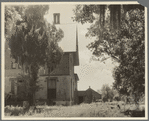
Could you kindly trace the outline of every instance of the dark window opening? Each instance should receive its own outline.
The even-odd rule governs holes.
[[[48,99],[53,100],[57,99],[56,98],[56,89],[48,89]]]
[[[79,104],[83,103],[84,101],[84,97],[83,96],[79,96]]]
[[[50,105],[54,105],[56,103],[54,102],[56,99],[56,85],[57,79],[53,78],[53,79],[48,80],[48,91],[47,89],[48,92],[47,97],[49,101],[49,103]]]
[[[60,13],[54,13],[54,24],[60,24]]]

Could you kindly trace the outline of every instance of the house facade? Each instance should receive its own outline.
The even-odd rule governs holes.
[[[53,71],[49,74],[45,72],[44,74],[42,68],[40,71],[40,80],[45,80],[40,82],[43,86],[43,89],[38,91],[36,94],[36,99],[41,100],[48,100],[46,101],[50,104],[63,105],[69,105],[76,104],[78,103],[77,93],[77,81],[79,80],[78,75],[74,73],[74,68],[75,66],[79,66],[79,62],[78,45],[78,31],[75,23],[68,23],[69,20],[68,20],[66,15],[64,9],[58,9],[61,7],[56,5],[57,6],[50,6],[50,10],[47,19],[49,23],[54,23],[57,29],[61,28],[64,33],[64,36],[60,42],[58,43],[61,48],[63,51],[63,55],[60,62]]]
[[[91,103],[96,101],[100,99],[102,99],[102,98],[101,94],[100,94],[89,87],[87,90],[82,91],[78,91],[77,97],[78,99],[78,104],[83,103]]]
[[[46,73],[43,73],[43,71],[41,68],[40,73],[40,80],[44,80],[46,81],[41,81],[42,85],[44,85],[43,89],[38,91],[36,94],[36,99],[43,100],[43,99],[48,101],[46,102],[49,102],[49,104],[63,105],[69,105],[76,104],[77,102],[77,81],[79,80],[78,75],[74,73],[74,68],[75,66],[79,66],[79,62],[78,45],[78,34],[77,29],[75,24],[60,24],[60,14],[58,13],[53,13],[54,19],[56,19],[55,22],[54,21],[56,27],[62,29],[64,33],[64,37],[59,44],[63,51],[63,55],[60,62],[56,67],[50,74]]]
[[[67,24],[61,23],[61,19],[62,15],[59,13],[51,13],[55,26],[62,29],[64,33],[64,37],[59,44],[63,51],[63,55],[60,61],[60,62],[53,71],[49,74],[46,68],[41,67],[39,71],[39,80],[38,78],[39,83],[37,84],[41,85],[42,89],[38,90],[35,95],[36,100],[39,100],[45,102],[50,105],[69,105],[76,104],[78,100],[77,95],[77,81],[79,80],[78,75],[74,73],[74,68],[75,66],[79,66],[78,43],[78,34],[77,29],[75,24]],[[12,94],[16,96],[19,94],[23,96],[23,91],[27,89],[21,81],[17,81],[16,77],[20,74],[22,73],[22,71],[19,66],[10,56],[10,51],[7,47],[7,52],[4,54],[6,55],[5,62],[6,67],[5,68],[5,91],[7,94],[11,92]],[[8,45],[8,44],[9,43],[5,44]]]
[[[48,74],[41,74],[39,80],[41,80],[40,83],[43,87],[43,89],[39,90],[36,94],[36,99],[39,100],[44,100],[48,102],[48,104],[55,105],[53,104],[60,105],[71,105],[77,103],[76,99],[77,97],[76,93],[77,91],[77,81],[79,80],[77,74],[74,73],[74,68],[75,64],[74,60],[75,56],[75,53],[73,53],[65,52],[59,64],[51,73],[47,75]]]
[[[5,69],[4,73],[5,78],[4,82],[5,81],[4,85],[5,83],[4,89],[5,87],[4,91],[5,89],[5,103],[6,103],[5,105],[9,104],[8,103],[9,100],[10,102],[10,97],[12,101],[14,97],[15,98],[19,93],[17,93],[21,91],[19,91],[19,87],[18,85],[19,81],[17,81],[17,77],[22,73],[22,71],[19,65],[19,64],[16,63],[14,59],[11,58],[11,53],[9,47],[9,45],[7,41],[5,41]]]

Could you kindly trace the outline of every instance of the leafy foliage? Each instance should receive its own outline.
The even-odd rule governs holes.
[[[57,30],[55,26],[50,24],[48,24],[48,28],[50,28],[48,36],[49,36],[49,41],[50,43],[48,45],[47,52],[46,50],[48,57],[47,55],[46,61],[48,69],[49,74],[56,66],[59,62],[63,54],[63,52],[61,48],[59,47],[57,42],[59,42],[64,36],[64,34],[62,30],[61,29]]]
[[[38,77],[38,71],[40,67],[40,66],[44,66],[47,64],[50,69],[52,63],[58,64],[62,55],[62,51],[58,46],[57,42],[61,40],[61,39],[64,35],[62,30],[57,30],[55,26],[49,24],[45,22],[44,16],[47,12],[49,10],[49,6],[47,5],[30,5],[28,6],[6,6],[5,9],[5,25],[6,29],[5,34],[7,41],[9,41],[9,45],[11,50],[11,55],[16,61],[18,63],[21,65],[22,69],[25,73],[27,72],[31,78],[30,85],[32,88],[31,93],[32,91],[32,96],[34,99],[34,95],[36,90],[36,85]],[[54,36],[51,34],[55,33],[56,35]],[[18,19],[16,15],[20,17]],[[7,28],[7,24],[9,25]]]
[[[144,84],[145,86],[145,49],[144,26],[144,11],[140,11],[139,9],[135,9],[128,12],[128,16],[123,22],[120,36],[123,36],[122,40],[123,40],[122,46],[121,50],[123,51],[120,57],[120,64],[116,69],[115,67],[114,73],[115,81],[114,86],[118,87],[121,93],[131,94],[135,95],[136,100],[143,94],[144,94],[145,89]]]
[[[96,58],[95,59],[103,61],[109,58],[110,57],[114,60],[119,63],[119,66],[115,68],[113,72],[113,76],[115,80],[114,85],[115,88],[118,89],[121,94],[129,95],[133,95],[134,99],[135,97],[136,103],[139,98],[144,92],[145,78],[145,37],[144,32],[145,34],[144,25],[144,9],[145,8],[140,5],[128,5],[118,6],[110,5],[106,7],[99,6],[95,5],[84,5],[80,7],[80,5],[78,5],[74,13],[75,15],[74,20],[83,24],[86,22],[93,23],[88,29],[88,33],[85,35],[88,37],[96,37],[95,41],[91,43],[87,46],[92,52],[95,56]],[[87,12],[83,10],[88,6],[89,8],[89,16],[92,16],[94,14],[95,19],[92,19],[92,21],[87,19],[87,16],[85,16]],[[117,13],[117,14],[114,15],[114,10],[115,8]],[[106,9],[104,13],[102,9]],[[107,14],[105,18],[103,14]],[[99,8],[95,10],[96,7]],[[116,24],[113,23],[118,23]]]
[[[10,39],[10,38],[12,34],[13,32],[14,34],[14,27],[18,20],[19,22],[21,20],[21,16],[18,12],[18,10],[17,12],[14,6],[5,6],[5,37],[6,39]]]
[[[109,99],[112,100],[114,95],[113,92],[113,91],[109,86],[108,84],[104,84],[101,89],[102,94],[102,98],[104,101],[108,101]]]

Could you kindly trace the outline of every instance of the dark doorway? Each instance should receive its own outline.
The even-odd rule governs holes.
[[[56,78],[53,78],[49,80],[48,83],[47,96],[49,103],[49,105],[55,105],[56,97]]]
[[[52,100],[56,99],[56,89],[48,89],[48,99],[52,99]]]
[[[79,96],[79,104],[84,102],[83,96]]]

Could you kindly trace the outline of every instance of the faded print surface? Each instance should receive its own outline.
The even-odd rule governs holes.
[[[38,3],[30,5],[26,3],[25,5],[18,3],[18,5],[3,3],[4,22],[3,37],[3,46],[5,58],[4,63],[5,63],[3,79],[4,93],[4,105],[3,103],[4,111],[4,118],[9,118],[12,116],[20,116],[33,118],[40,117],[67,117],[95,117],[95,119],[100,119],[104,117],[123,117],[133,119],[136,117],[146,118],[147,110],[147,102],[145,103],[147,94],[145,93],[146,87],[145,72],[145,44],[147,42],[145,32],[146,17],[145,14],[146,10],[144,6],[136,3],[128,4],[111,4],[69,3],[51,3],[39,5]]]

